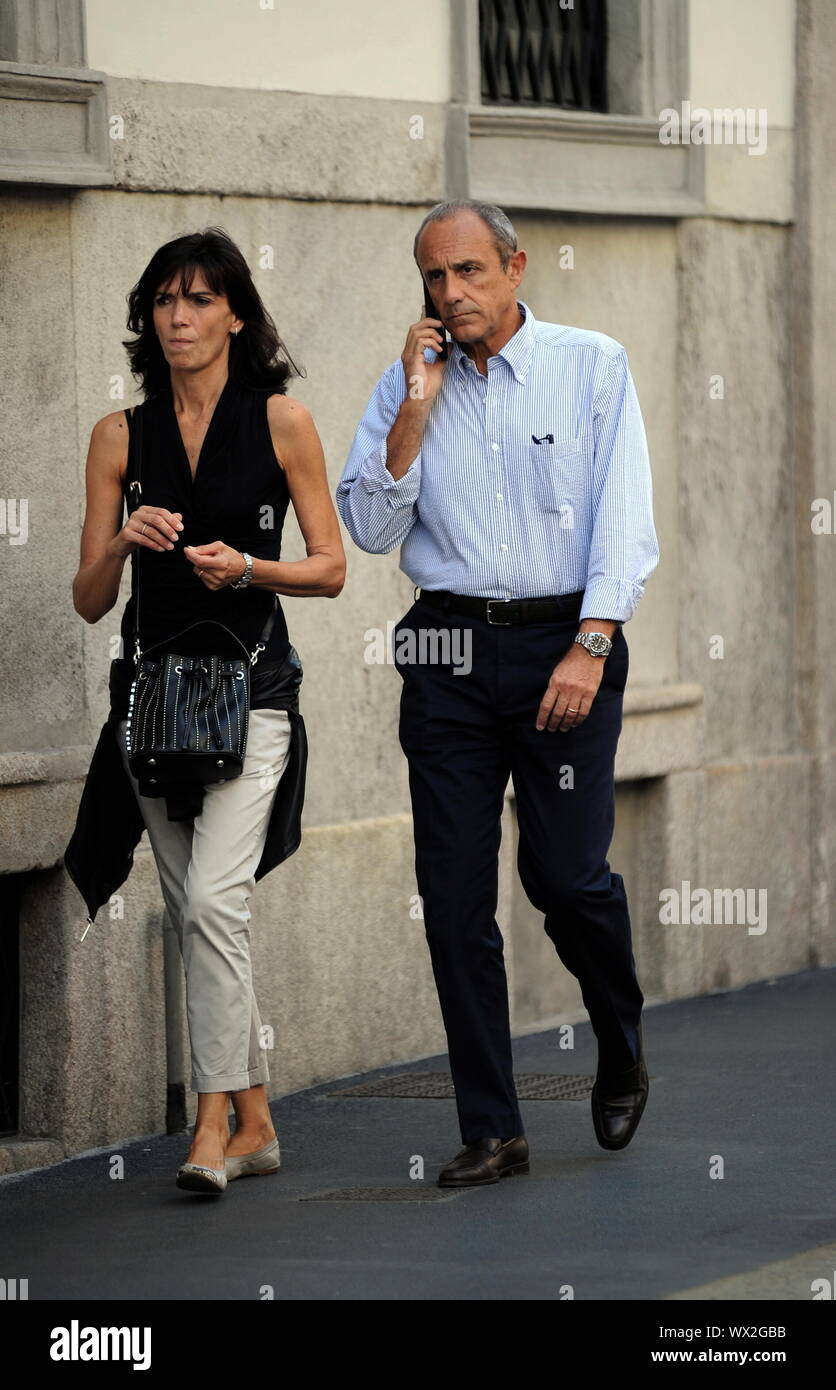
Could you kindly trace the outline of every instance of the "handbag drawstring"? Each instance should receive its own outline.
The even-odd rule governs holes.
[[[188,747],[190,734],[196,715],[197,705],[200,694],[200,685],[194,682],[189,692],[184,718],[184,729],[180,747],[184,749]],[[194,677],[198,683],[205,678],[208,687],[211,693],[211,680],[209,671],[205,666],[183,668],[181,675],[188,677]],[[208,711],[214,724],[216,750],[225,746],[214,702],[210,701],[208,707]]]

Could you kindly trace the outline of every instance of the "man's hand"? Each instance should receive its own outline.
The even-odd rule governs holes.
[[[431,364],[424,359],[424,351],[427,347],[439,353],[442,346],[441,320],[422,317],[410,326],[401,359],[404,371],[407,400],[431,403],[441,388],[445,361],[437,359]]]
[[[193,565],[193,570],[209,590],[217,590],[242,577],[246,566],[242,553],[217,541],[203,545],[184,547],[183,553]]]
[[[575,643],[555,668],[550,678],[548,686],[538,710],[536,728],[541,731],[546,726],[551,733],[557,729],[564,731],[577,727],[584,721],[588,714],[601,683],[605,658],[592,656],[581,646]]]
[[[445,364],[444,360],[426,363],[423,354],[426,347],[439,351],[442,345],[441,334],[434,324],[441,324],[440,320],[422,318],[410,327],[401,359],[406,383],[406,395],[388,434],[386,444],[386,466],[393,479],[398,480],[405,474],[420,450],[424,431],[431,408],[441,386]]]

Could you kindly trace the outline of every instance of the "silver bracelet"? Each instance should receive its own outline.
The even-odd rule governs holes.
[[[251,582],[253,570],[253,558],[248,552],[241,552],[245,561],[245,568],[241,577],[237,580],[231,582],[230,587],[239,588],[247,587]]]

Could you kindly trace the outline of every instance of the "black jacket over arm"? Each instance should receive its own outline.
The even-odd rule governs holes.
[[[133,854],[146,826],[117,741],[117,723],[126,716],[125,705],[132,663],[119,658],[111,663],[109,685],[111,701],[110,715],[101,729],[80,800],[75,827],[62,861],[87,905],[90,923],[94,922],[98,910],[125,881],[133,868]],[[264,848],[254,877],[258,880],[296,851],[301,841],[301,816],[305,791],[307,760],[307,738],[303,717],[298,708],[300,669],[295,649],[291,647],[285,666],[280,669],[270,696],[276,696],[272,706],[287,709],[291,723],[291,740],[288,761],[277,788],[271,813]]]

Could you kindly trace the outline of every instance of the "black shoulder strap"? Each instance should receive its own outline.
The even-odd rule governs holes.
[[[142,430],[143,408],[141,403],[134,408],[133,415],[128,412],[129,430],[130,435],[128,468],[130,505],[131,510],[135,510],[141,503]],[[140,653],[138,620],[139,584],[138,557],[140,547],[136,546],[132,552],[132,575],[134,602],[134,660],[138,669]],[[135,477],[131,477],[131,454],[135,462]]]
[[[258,645],[265,647],[268,643],[275,623],[279,604],[279,596],[276,592],[274,595],[274,603],[267,620],[258,640]]]

